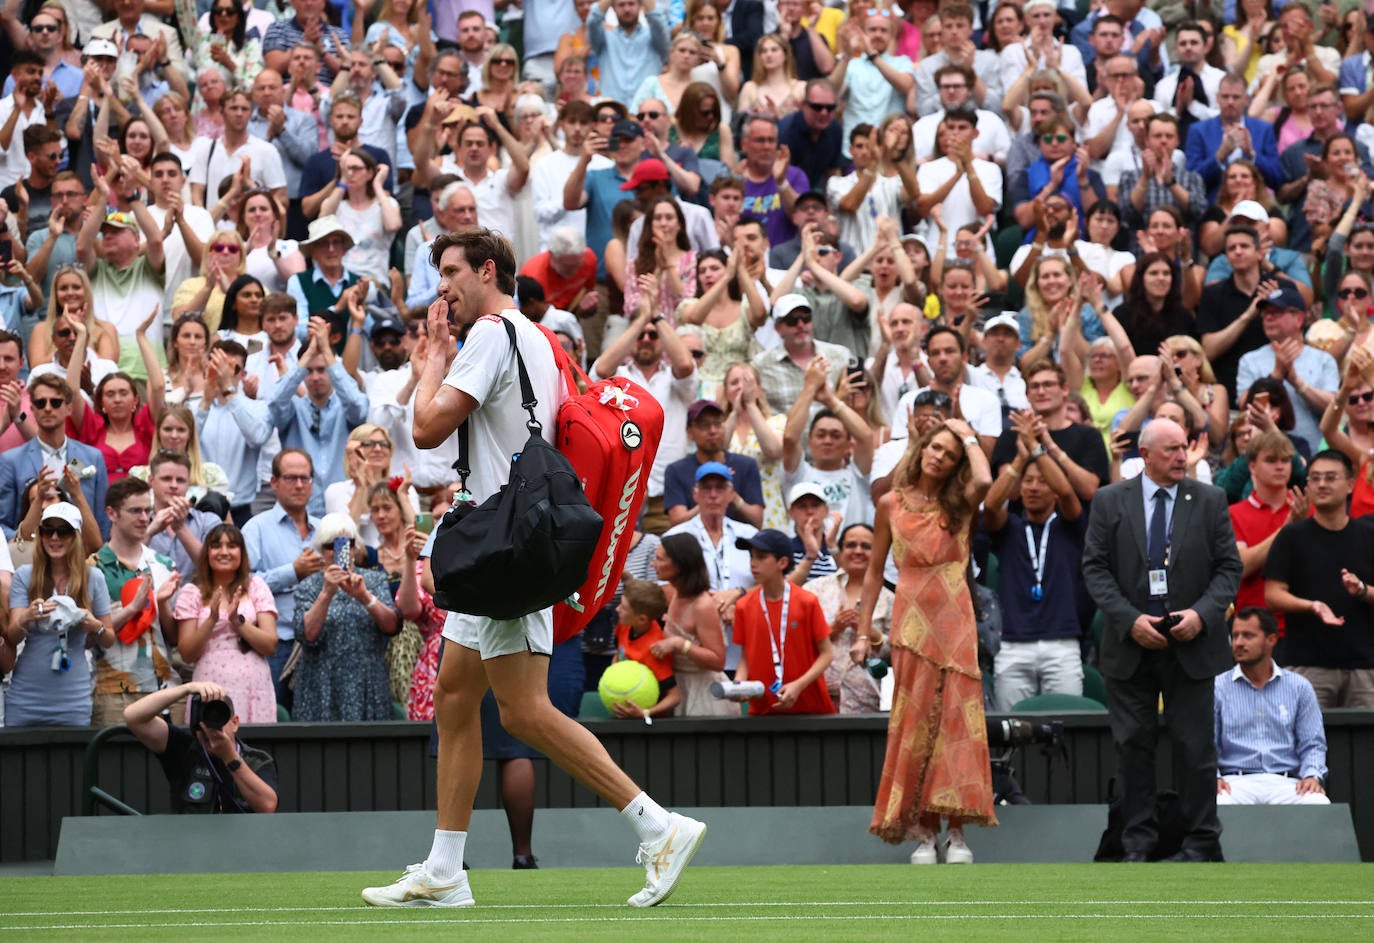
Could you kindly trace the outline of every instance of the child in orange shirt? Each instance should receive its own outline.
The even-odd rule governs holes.
[[[749,537],[736,538],[736,547],[749,550],[751,571],[757,585],[737,602],[733,624],[734,640],[743,649],[735,673],[735,681],[756,680],[764,683],[766,694],[750,702],[750,714],[828,714],[837,712],[823,676],[833,657],[829,624],[814,594],[788,581],[786,575],[792,564],[792,543],[780,530],[764,529]]]
[[[620,718],[641,718],[670,716],[681,699],[681,692],[676,686],[672,659],[655,657],[650,649],[657,642],[664,641],[666,637],[659,621],[667,611],[668,603],[662,587],[653,582],[626,577],[617,611],[619,623],[616,628],[617,660],[635,660],[650,669],[658,681],[660,698],[652,708],[645,709],[627,700],[612,704],[613,715]]]

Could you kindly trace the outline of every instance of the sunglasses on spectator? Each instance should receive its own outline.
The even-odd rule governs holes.
[[[648,120],[656,120],[664,116],[664,112],[653,110],[646,110],[637,113],[636,118],[641,121]]]
[[[835,103],[816,103],[809,100],[805,102],[806,106],[814,110],[825,113],[834,111],[837,106]]]
[[[40,536],[49,537],[56,536],[65,538],[70,537],[75,534],[75,530],[69,526],[51,525],[43,524],[38,528]]]
[[[1055,143],[1063,143],[1069,140],[1069,135],[1063,132],[1055,134],[1045,134],[1041,136],[1042,142],[1046,144]]]
[[[812,314],[808,312],[796,312],[788,315],[780,319],[780,323],[789,327],[794,327],[800,324],[808,324],[812,322]]]
[[[34,33],[55,33],[59,32],[61,27],[57,24],[38,23],[30,25],[30,31]]]
[[[221,254],[236,254],[241,251],[241,247],[237,244],[219,243],[214,243],[211,247],[212,251]]]
[[[1338,297],[1343,300],[1353,297],[1362,300],[1368,298],[1370,293],[1368,289],[1361,287],[1353,287],[1351,288],[1343,288],[1338,291]]]
[[[1348,404],[1352,406],[1362,403],[1368,404],[1374,402],[1374,391],[1367,391],[1363,393],[1351,394],[1348,398]]]
[[[212,14],[219,16],[227,16],[232,15],[237,11],[232,7],[212,8]]]
[[[820,257],[825,257],[840,251],[840,250],[830,246],[823,245],[817,247],[816,254]]]
[[[694,350],[689,351],[694,359],[699,361],[705,359],[707,353],[703,350]]]
[[[515,58],[507,57],[501,57],[497,58],[493,58],[491,61],[493,65],[506,65],[513,66],[517,64],[517,60]]]
[[[638,337],[639,340],[657,340],[659,336],[657,330],[645,330],[640,333]]]
[[[59,409],[66,405],[66,400],[54,397],[52,398],[30,398],[31,405],[36,409]]]
[[[359,443],[360,448],[367,449],[382,450],[391,448],[391,443],[384,440],[364,440]]]

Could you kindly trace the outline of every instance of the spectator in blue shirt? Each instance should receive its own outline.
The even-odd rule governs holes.
[[[587,40],[592,52],[599,58],[601,93],[603,97],[624,102],[631,102],[643,80],[660,72],[667,58],[671,41],[668,23],[663,13],[655,10],[656,0],[600,0],[588,15],[586,23]],[[606,16],[613,2],[616,16],[615,29],[607,29]]]
[[[274,596],[278,611],[276,652],[268,659],[279,703],[286,703],[290,693],[280,682],[281,672],[292,651],[294,640],[291,627],[294,613],[294,589],[301,580],[325,567],[324,558],[312,547],[318,519],[306,510],[313,492],[314,464],[309,453],[299,448],[287,447],[273,461],[270,485],[277,498],[273,506],[250,519],[242,530],[251,568],[255,574],[263,579]]]
[[[1216,676],[1214,705],[1215,735],[1218,762],[1217,805],[1264,804],[1330,804],[1324,790],[1327,746],[1319,703],[1311,683],[1301,675],[1281,669],[1272,659],[1280,628],[1273,613],[1261,607],[1245,607],[1235,615],[1231,629],[1231,647],[1236,666]]]
[[[308,338],[295,368],[285,372],[274,387],[270,407],[271,421],[280,434],[283,446],[302,449],[314,458],[315,489],[309,500],[310,512],[318,516],[324,513],[324,490],[331,481],[329,471],[342,469],[346,440],[352,429],[367,419],[369,400],[337,358],[329,338],[329,323],[322,318],[312,318],[308,330]],[[297,389],[304,380],[306,396],[297,396]],[[289,621],[282,616],[279,625]]]
[[[247,357],[246,349],[235,341],[219,340],[211,348],[205,393],[195,417],[203,456],[224,469],[232,495],[230,509],[234,523],[242,529],[251,515],[251,506],[258,489],[257,467],[261,448],[270,438],[273,428],[266,401],[242,395],[240,386]]]

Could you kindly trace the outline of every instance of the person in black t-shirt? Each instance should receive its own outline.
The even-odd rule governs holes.
[[[1080,501],[1086,504],[1092,499],[1098,488],[1109,481],[1110,464],[1101,436],[1094,427],[1071,422],[1063,410],[1068,397],[1067,379],[1061,366],[1049,360],[1039,360],[1023,369],[1028,399],[1040,434],[1031,455],[1034,459],[1045,453],[1060,466]],[[991,462],[994,476],[1000,472],[1000,467],[1015,460],[1017,433],[1015,426],[1000,435],[992,451]]]
[[[1374,595],[1369,584],[1374,578],[1374,518],[1349,518],[1346,505],[1354,483],[1354,472],[1348,456],[1329,448],[1314,455],[1309,465],[1306,494],[1314,515],[1282,528],[1275,537],[1264,567],[1266,606],[1286,614],[1285,633],[1276,656],[1282,666],[1309,679],[1322,707],[1374,707]]]
[[[252,748],[237,739],[239,720],[224,689],[213,683],[193,682],[157,691],[129,705],[124,712],[124,722],[141,743],[157,755],[170,784],[173,810],[178,813],[272,813],[278,808],[278,778],[274,759],[266,752]],[[232,718],[219,729],[202,724],[195,732],[176,726],[160,715],[187,695],[200,695],[202,702],[225,701]]]

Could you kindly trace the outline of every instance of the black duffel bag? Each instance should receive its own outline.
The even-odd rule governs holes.
[[[479,506],[465,499],[470,471],[467,423],[459,427],[459,457],[454,467],[463,488],[439,524],[431,556],[435,604],[445,610],[497,619],[513,619],[547,608],[572,596],[583,584],[602,530],[603,518],[592,508],[568,459],[546,441],[534,411],[537,404],[511,321],[503,319],[517,362],[523,407],[529,412],[529,437],[522,451],[513,457],[508,483]]]

